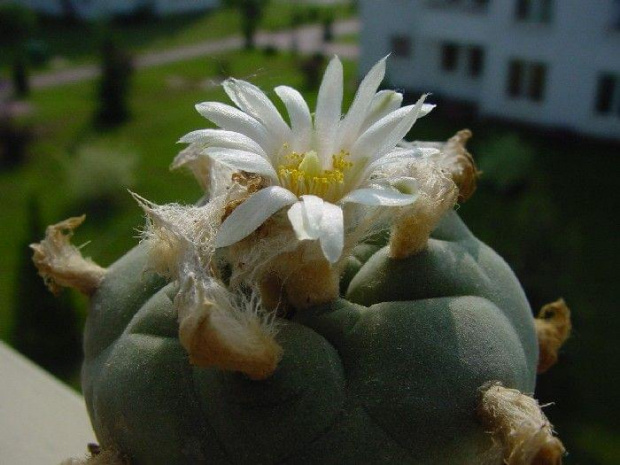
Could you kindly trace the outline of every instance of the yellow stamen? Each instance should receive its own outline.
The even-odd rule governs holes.
[[[354,166],[348,159],[349,153],[344,151],[332,156],[332,169],[323,169],[317,154],[313,150],[303,154],[292,152],[284,157],[284,163],[278,166],[278,173],[281,185],[299,196],[308,194],[318,196],[328,201],[334,202],[340,199],[344,194],[344,182],[347,171]]]

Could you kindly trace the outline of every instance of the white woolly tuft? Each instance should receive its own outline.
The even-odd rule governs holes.
[[[200,207],[172,204],[160,206],[151,203],[134,194],[135,198],[147,214],[148,222],[143,236],[149,245],[149,266],[158,273],[179,283],[179,290],[174,301],[180,325],[179,337],[182,344],[188,352],[192,363],[201,366],[213,366],[243,372],[256,379],[262,379],[274,371],[281,356],[281,349],[275,340],[276,328],[273,315],[263,311],[257,291],[252,288],[235,287],[232,292],[220,281],[213,258],[215,250],[215,236],[226,208],[226,199],[223,195]]]
[[[508,465],[556,465],[561,463],[561,458],[565,451],[564,447],[560,440],[553,435],[553,428],[536,400],[514,389],[505,388],[499,383],[489,383],[481,388],[481,398],[478,410],[478,417],[492,435],[503,453],[504,463]]]
[[[178,315],[180,327],[179,334],[181,343],[189,353],[191,363],[200,366],[212,366],[224,369],[244,372],[253,379],[263,379],[272,374],[281,358],[282,350],[275,340],[276,328],[274,315],[264,311],[257,291],[252,290],[247,294],[240,291],[232,293],[220,282],[203,274],[198,277],[192,270],[183,273],[179,291],[174,302]],[[190,269],[196,268],[188,263]]]
[[[390,255],[394,258],[405,258],[421,251],[426,247],[430,234],[446,211],[450,209],[455,205],[458,194],[458,189],[452,178],[430,159],[423,158],[404,166],[387,167],[393,171],[397,169],[401,169],[418,181],[419,191],[419,198],[410,206],[400,208],[400,213],[394,224],[390,244]]]
[[[221,223],[221,216],[224,210],[225,198],[217,198],[203,206],[184,206],[177,204],[156,205],[147,201],[136,194],[132,194],[147,215],[147,225],[142,234],[143,239],[149,244],[149,268],[168,279],[179,280],[180,270],[188,260],[193,260],[197,256],[202,266],[207,270],[211,265],[211,261],[215,250],[214,240],[217,229]]]

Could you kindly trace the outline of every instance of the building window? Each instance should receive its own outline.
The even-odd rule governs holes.
[[[410,37],[402,35],[395,35],[390,38],[390,47],[394,57],[403,58],[410,58],[412,53],[412,46]]]
[[[472,78],[477,78],[482,75],[484,64],[484,51],[482,47],[474,45],[473,46],[459,45],[454,43],[446,42],[441,44],[440,51],[440,66],[442,71],[452,74],[458,74]]]
[[[507,86],[507,94],[512,98],[526,99],[539,102],[543,100],[545,91],[547,70],[545,64],[534,62],[528,62],[520,60],[512,60],[509,64]]]
[[[620,117],[620,76],[609,74],[604,74],[599,77],[595,105],[596,112],[602,115],[609,115],[614,113]]]
[[[428,0],[427,4],[432,7],[439,8],[451,7],[455,8],[459,8],[470,11],[484,11],[488,8],[489,0]]]
[[[612,28],[615,30],[620,30],[620,0],[614,0],[614,2],[612,8]]]
[[[517,0],[516,7],[515,16],[518,21],[526,22],[549,23],[552,21],[553,7],[553,0]]]
[[[441,47],[441,66],[442,70],[448,72],[453,72],[457,70],[458,64],[458,45],[451,43],[444,43]]]
[[[479,77],[482,73],[484,65],[484,52],[482,48],[477,46],[473,46],[468,49],[468,73],[470,77]]]

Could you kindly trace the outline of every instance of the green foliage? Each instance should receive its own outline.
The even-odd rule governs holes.
[[[76,314],[67,295],[56,297],[51,294],[44,284],[32,261],[32,251],[27,245],[42,240],[45,231],[41,221],[38,202],[33,196],[28,204],[28,231],[26,239],[19,248],[20,258],[16,275],[17,276],[15,306],[15,317],[13,329],[12,342],[15,348],[49,371],[63,378],[72,372],[81,358],[81,328]]]
[[[480,182],[488,184],[501,193],[508,193],[515,192],[525,187],[531,179],[531,174],[535,153],[534,148],[515,133],[504,133],[492,138],[488,141],[479,157],[478,165],[483,174]]]
[[[110,148],[90,144],[81,147],[78,151],[76,156],[66,161],[67,186],[72,200],[72,210],[92,215],[96,218],[112,213],[113,209],[127,194],[127,189],[133,186],[135,182],[134,172],[137,160],[135,154],[125,148]]]
[[[133,66],[131,57],[111,36],[107,36],[104,40],[102,46],[102,53],[101,76],[99,86],[99,105],[97,115],[97,122],[104,126],[114,126],[127,120],[130,116],[129,103],[129,96]]]
[[[7,3],[0,3],[0,42],[9,44],[13,47],[21,46],[32,34],[36,26],[36,16],[31,10],[24,6],[13,2]]]

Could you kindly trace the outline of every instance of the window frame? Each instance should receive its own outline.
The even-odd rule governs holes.
[[[594,112],[597,116],[606,117],[613,117],[620,118],[620,74],[612,72],[602,72],[598,74],[596,85],[596,91],[594,95]],[[610,85],[605,86],[606,83]]]
[[[539,61],[535,61],[518,58],[513,58],[508,61],[505,89],[505,95],[511,100],[523,100],[535,103],[540,103],[544,102],[547,92],[548,71],[549,67],[546,63]]]
[[[440,59],[440,67],[441,71],[453,74],[457,72],[459,68],[459,52],[461,47],[457,43],[453,42],[441,42]]]
[[[555,7],[555,0],[517,0],[515,4],[514,15],[515,22],[523,23],[550,24],[553,22]]]
[[[468,47],[467,48],[467,76],[471,78],[476,79],[480,78],[484,74],[485,58],[485,51],[483,47],[478,45],[473,45]]]
[[[403,34],[391,34],[389,38],[390,44],[390,49],[394,58],[403,59],[411,59],[413,56],[413,41],[410,35]]]

